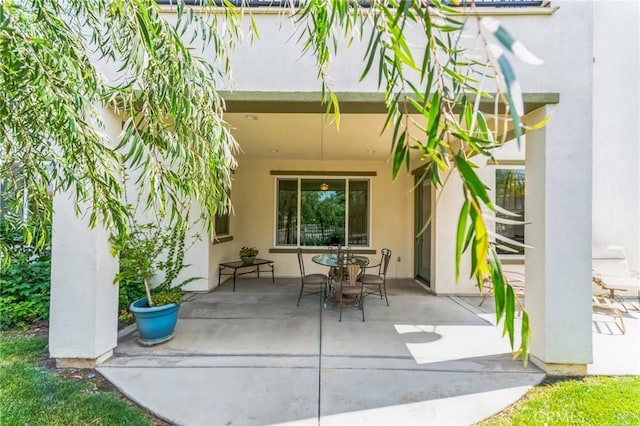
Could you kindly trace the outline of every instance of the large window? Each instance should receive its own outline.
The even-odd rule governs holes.
[[[357,179],[335,178],[326,179],[318,178],[283,178],[277,180],[276,246],[324,246],[336,243],[353,246],[369,247],[369,180]]]
[[[520,217],[515,217],[499,213],[498,212],[497,217],[506,219],[524,221],[525,207],[525,173],[524,169],[508,169],[500,168],[496,170],[496,204],[506,210],[516,214]],[[496,223],[496,233],[510,239],[523,243],[525,242],[525,230],[523,225]],[[511,244],[500,240],[497,249],[497,254],[513,254],[524,255],[524,247]]]

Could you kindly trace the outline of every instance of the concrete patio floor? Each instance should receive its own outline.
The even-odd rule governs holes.
[[[525,368],[519,360],[512,360],[509,346],[496,328],[466,301],[460,298],[434,297],[412,280],[391,280],[388,284],[390,306],[372,295],[365,301],[366,322],[362,322],[358,309],[344,309],[342,323],[338,322],[338,308],[322,306],[318,296],[307,296],[296,306],[299,279],[277,279],[274,285],[269,279],[240,279],[235,294],[228,283],[210,293],[193,295],[182,306],[175,339],[153,348],[139,346],[136,332],[121,339],[112,358],[97,369],[130,398],[171,423],[187,425],[340,424],[472,424],[502,410],[543,379],[545,375],[532,364]]]
[[[624,335],[616,325],[612,316],[594,313],[592,325],[593,337],[593,363],[588,366],[588,374],[593,375],[640,375],[640,301],[636,298],[628,298],[624,305],[628,308],[628,312],[620,311],[627,331]]]
[[[592,334],[593,362],[587,365],[587,375],[640,375],[640,300],[635,297],[630,297],[625,300],[626,312],[618,302],[612,304],[619,309],[623,318],[626,331],[624,335],[615,322],[613,316],[595,311],[592,316]],[[460,297],[455,299],[467,304],[467,307],[489,322],[495,323],[494,305],[493,300],[488,298],[482,307],[478,307],[480,297]]]

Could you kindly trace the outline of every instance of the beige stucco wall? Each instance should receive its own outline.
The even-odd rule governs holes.
[[[376,171],[376,176],[371,177],[371,248],[378,251],[385,247],[392,250],[392,260],[388,272],[389,277],[413,277],[413,207],[412,176],[405,173],[392,182],[391,175],[391,164],[384,162],[299,161],[279,161],[241,160],[234,175],[232,198],[235,212],[231,222],[231,232],[234,237],[233,241],[213,246],[213,250],[224,254],[227,260],[234,260],[238,258],[238,250],[243,246],[256,246],[260,251],[260,257],[275,260],[276,275],[283,277],[299,276],[299,272],[296,255],[292,253],[268,253],[274,246],[275,206],[275,177],[270,174],[271,170],[289,171],[296,170],[331,171]],[[311,263],[311,255],[305,255],[305,265],[308,273],[326,273],[326,268]],[[370,255],[371,259],[377,259],[380,254]]]
[[[270,171],[312,170],[321,175],[323,171],[373,171],[378,174],[371,178],[372,249],[379,250],[384,247],[392,249],[392,262],[387,276],[395,278],[414,278],[414,272],[414,210],[413,175],[403,174],[393,182],[391,178],[391,164],[387,162],[304,161],[282,160],[241,160],[234,175],[232,196],[234,211],[231,221],[232,241],[216,244],[206,248],[209,252],[209,287],[217,286],[217,266],[220,261],[237,260],[239,247],[254,245],[260,250],[260,256],[276,261],[276,276],[291,277],[299,274],[296,256],[291,253],[268,253],[274,246],[275,208],[275,187],[276,177]],[[454,238],[462,197],[459,178],[454,174],[442,191],[435,211],[433,236],[435,241],[432,263],[434,288],[440,294],[477,294],[474,282],[465,278],[468,274],[468,257],[465,256],[460,282],[456,284],[454,274]],[[520,149],[514,140],[496,152],[496,160],[524,161],[524,141]],[[491,186],[496,166],[483,163],[478,172]],[[312,255],[305,254],[307,272],[326,272],[323,267],[313,264],[310,259]],[[523,265],[509,265],[508,270],[523,271]],[[373,259],[377,259],[377,255],[369,255]]]

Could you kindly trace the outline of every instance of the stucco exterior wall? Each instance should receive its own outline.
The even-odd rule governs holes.
[[[594,138],[593,155],[593,245],[621,245],[625,247],[631,270],[640,271],[640,128],[638,124],[640,113],[640,1],[601,1],[594,4],[594,35],[593,134]]]
[[[580,85],[584,83],[580,75],[580,56],[591,58],[591,37],[585,37],[585,28],[591,36],[592,19],[590,1],[554,0],[550,8],[520,8],[502,9],[498,18],[508,30],[545,61],[543,66],[531,66],[514,61],[513,65],[523,83],[524,92],[560,92],[568,85]],[[297,41],[303,29],[301,25],[286,17],[287,12],[275,9],[271,13],[259,8],[253,15],[261,37],[252,39],[248,36],[239,42],[230,56],[233,69],[233,84],[224,87],[239,91],[320,91],[314,59],[310,54],[301,55],[302,43]],[[374,71],[363,81],[359,81],[364,65],[363,58],[368,42],[366,34],[363,41],[356,38],[350,43],[339,39],[338,54],[332,56],[328,72],[330,87],[335,91],[378,92],[377,79]],[[410,34],[412,45],[418,47],[424,45],[424,39],[417,24],[405,29],[406,34]],[[467,34],[471,36],[477,32],[477,20],[472,16],[467,22]],[[175,21],[175,15],[167,8],[163,16],[171,22]],[[249,34],[250,18],[246,17],[243,25],[245,34]],[[205,50],[205,56],[211,56],[211,50]],[[483,9],[488,15],[494,9]],[[468,38],[469,45],[475,42]]]

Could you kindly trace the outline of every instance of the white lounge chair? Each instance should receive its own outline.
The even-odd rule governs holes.
[[[600,296],[592,296],[592,305],[594,313],[602,313],[607,314],[612,316],[617,327],[621,330],[622,334],[626,334],[626,329],[623,318],[621,314],[617,308],[612,305],[610,300],[606,297]]]
[[[623,246],[594,246],[592,249],[592,281],[596,286],[595,293],[604,290],[604,292],[595,295],[601,297],[605,297],[619,302],[625,312],[628,312],[625,302],[625,298],[618,294],[620,292],[636,292],[640,300],[640,275],[636,272],[630,271],[628,260]]]

